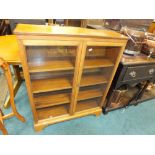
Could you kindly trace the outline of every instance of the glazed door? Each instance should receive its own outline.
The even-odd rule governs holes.
[[[76,87],[76,77],[78,74],[78,66],[81,53],[82,44],[78,41],[65,41],[43,40],[24,40],[23,42],[25,49],[25,55],[26,59],[23,61],[27,62],[25,64],[28,71],[28,75],[26,79],[27,87],[29,87],[29,92],[30,90],[29,96],[31,99],[31,103],[33,110],[34,115],[37,120],[41,120],[46,119],[53,117],[57,117],[69,114],[71,110],[72,106],[72,102],[74,97],[74,90]]]
[[[95,42],[85,42],[83,45],[83,57],[81,57],[81,69],[79,69],[79,77],[80,75],[79,86],[76,101],[76,103],[74,107],[74,113],[78,113],[82,111],[86,111],[101,107],[102,107],[105,97],[108,91],[119,62],[120,58],[120,54],[123,52],[123,48],[121,43],[113,43],[107,42],[109,43]]]

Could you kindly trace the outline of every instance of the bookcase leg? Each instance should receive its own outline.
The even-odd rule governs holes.
[[[97,117],[101,115],[102,111],[98,112],[96,112],[95,115]]]
[[[34,128],[36,132],[40,132],[46,127],[48,126],[45,125],[34,125]]]

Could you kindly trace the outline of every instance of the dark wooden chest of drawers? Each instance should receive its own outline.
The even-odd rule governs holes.
[[[155,59],[151,58],[147,58],[145,55],[141,54],[138,56],[133,56],[135,57],[129,56],[123,55],[123,56],[120,63],[112,83],[109,93],[108,92],[106,107],[104,107],[104,112],[112,110],[126,106],[132,103],[137,104],[138,102],[142,102],[144,100],[138,100],[138,96],[137,94],[137,99],[136,101],[128,99],[126,99],[127,95],[124,92],[128,93],[130,89],[130,91],[131,91],[129,96],[135,95],[139,90],[139,94],[141,97],[142,99],[142,94],[145,92],[141,93],[140,91],[145,91],[146,88],[148,84],[155,81]],[[136,88],[138,84],[142,83],[144,83],[144,88],[140,90],[141,89]],[[119,100],[120,97],[122,97],[122,100],[120,101]],[[125,102],[123,103],[117,103],[115,102]],[[123,88],[127,89],[125,90],[121,89]]]

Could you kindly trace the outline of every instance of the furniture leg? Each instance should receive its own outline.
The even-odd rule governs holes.
[[[137,91],[137,92],[131,99],[126,106],[127,106],[134,100],[137,102],[134,104],[135,106],[139,103],[136,101],[141,98],[145,91],[145,90],[147,87],[149,83],[149,81],[147,81],[143,87]]]
[[[8,133],[6,129],[0,120],[0,129],[4,135],[8,135]]]
[[[4,115],[1,109],[0,110],[0,122],[4,123],[3,122],[3,117]]]
[[[18,113],[15,105],[14,98],[14,91],[12,83],[12,79],[11,72],[9,65],[2,59],[0,59],[0,64],[2,67],[4,71],[6,79],[7,79],[8,87],[10,95],[10,101],[11,107],[13,111],[14,116],[16,116],[20,121],[25,122],[25,118]]]
[[[13,65],[13,67],[15,75],[16,80],[14,86],[14,95],[16,95],[20,86],[22,82],[22,79],[20,75],[20,70],[18,65]],[[8,108],[10,105],[10,96],[8,96],[4,104],[4,108]]]
[[[0,108],[0,116],[4,116],[4,114]]]
[[[101,115],[102,111],[100,112],[96,112],[95,115],[97,117]]]
[[[129,106],[131,102],[137,99],[141,91],[141,89],[139,89],[135,95],[129,100],[126,106],[127,108]],[[135,105],[136,105],[136,104],[135,103]]]
[[[136,101],[140,99],[141,99],[141,98],[143,95],[150,82],[151,81],[147,81],[141,90],[139,94],[136,99]],[[135,105],[137,105],[139,103],[137,102]]]
[[[12,78],[11,73],[9,66],[8,65],[8,70],[5,71],[5,75],[7,79],[8,86],[10,94],[10,103],[14,114],[20,121],[25,122],[25,118],[22,116],[17,112],[14,100],[14,91],[13,86],[11,82],[12,82]]]

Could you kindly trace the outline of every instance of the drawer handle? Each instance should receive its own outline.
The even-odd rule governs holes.
[[[130,76],[134,78],[135,76],[136,78],[136,73],[137,72],[133,71],[129,73]]]
[[[153,69],[149,69],[149,74],[153,75],[151,74],[153,74],[155,70]]]

